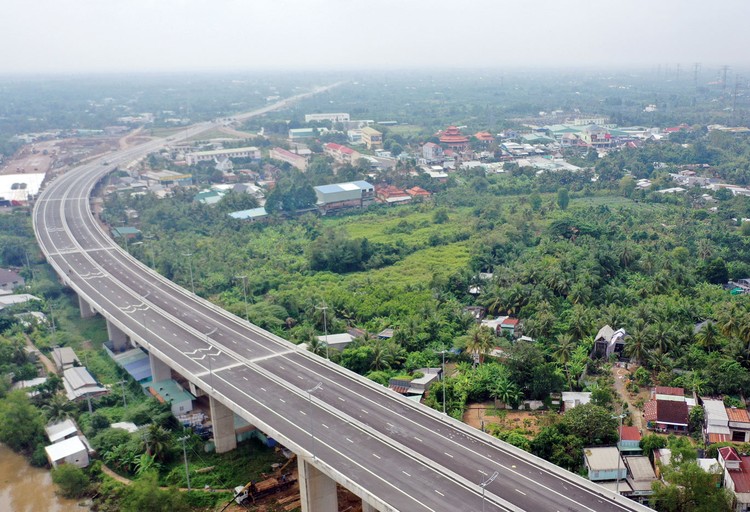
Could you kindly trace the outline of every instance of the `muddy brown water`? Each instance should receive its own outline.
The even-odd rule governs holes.
[[[0,445],[0,512],[86,512],[90,508],[83,506],[79,506],[79,501],[63,499],[55,494],[56,490],[48,470],[32,467],[25,458],[15,453],[4,445]]]

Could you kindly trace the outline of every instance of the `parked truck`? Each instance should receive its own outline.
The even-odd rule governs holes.
[[[234,488],[235,497],[234,500],[238,505],[245,505],[252,503],[261,498],[280,492],[289,488],[296,482],[296,478],[290,474],[284,474],[279,477],[272,477],[259,482],[250,482],[244,486],[238,486]]]

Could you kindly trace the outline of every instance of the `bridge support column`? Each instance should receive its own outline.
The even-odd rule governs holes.
[[[362,501],[362,512],[378,512],[376,508],[368,503],[364,501]]]
[[[159,359],[149,352],[149,359],[152,376],[152,382],[157,382],[171,378],[171,368],[165,363]]]
[[[309,463],[298,457],[298,471],[302,512],[337,512],[338,508],[336,482]]]
[[[80,296],[78,297],[80,314],[82,318],[90,318],[96,315],[96,313],[90,305],[84,300]]]
[[[117,352],[126,349],[128,345],[128,336],[115,325],[111,322],[107,320],[107,330],[109,339],[113,342],[113,348],[115,352]]]
[[[234,413],[227,407],[210,396],[210,409],[213,432],[213,436],[216,450],[217,453],[223,453],[235,449],[237,445],[234,424]]]

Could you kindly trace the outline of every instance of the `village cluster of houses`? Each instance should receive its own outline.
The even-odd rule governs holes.
[[[689,410],[697,405],[703,406],[704,416],[703,438],[706,445],[717,443],[744,443],[750,441],[750,415],[746,408],[726,407],[722,399],[703,397],[688,397],[682,388],[656,386],[651,393],[651,399],[644,406],[644,419],[650,432],[687,434],[689,425]],[[659,449],[654,452],[652,464],[648,457],[642,455],[641,441],[643,432],[635,427],[620,426],[618,446],[612,447],[589,447],[584,449],[584,465],[589,479],[623,495],[646,503],[652,492],[651,484],[661,477],[662,468],[671,463],[671,451],[667,448]],[[750,456],[741,455],[733,445],[719,448],[718,458],[698,458],[697,463],[704,471],[715,476],[716,484],[728,488],[735,495],[735,510],[750,510]],[[564,408],[571,408],[590,402],[590,393],[581,392],[577,393],[563,393]]]

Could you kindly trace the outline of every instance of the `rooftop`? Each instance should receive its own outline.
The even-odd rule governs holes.
[[[632,476],[632,480],[637,481],[644,481],[649,483],[645,490],[650,490],[650,482],[656,480],[656,475],[648,457],[646,456],[626,456],[624,458],[629,471]]]
[[[0,269],[0,283],[12,283],[18,281],[21,277],[19,273],[13,270],[9,269]]]
[[[69,400],[74,400],[87,394],[92,394],[105,393],[109,390],[98,385],[97,383],[85,367],[72,367],[63,371],[63,382],[66,393]]]
[[[640,441],[642,437],[640,432],[638,428],[633,426],[622,426],[620,430],[620,434],[621,440],[626,441]]]
[[[719,455],[726,461],[737,461],[742,460],[734,448],[730,446],[725,447],[720,447],[718,450]]]
[[[65,458],[81,451],[86,451],[86,448],[81,439],[77,436],[46,446],[45,450],[50,460],[57,461]]]
[[[594,471],[603,471],[615,469],[618,467],[619,452],[617,447],[588,447],[584,449],[584,454],[589,468]],[[623,467],[620,461],[620,467]]]
[[[734,489],[735,493],[750,493],[750,456],[742,456],[741,459],[739,471],[729,471],[727,472],[731,478],[734,484]]]
[[[246,147],[223,149],[213,150],[193,152],[192,154],[198,156],[215,156],[240,153],[251,151],[258,151],[258,147],[254,147]]]
[[[55,443],[77,432],[78,430],[75,422],[71,419],[67,419],[63,421],[45,426],[45,431],[51,443]]]
[[[747,410],[743,408],[725,408],[729,421],[733,422],[742,423],[750,423],[750,415]]]
[[[195,397],[184,389],[175,381],[171,379],[161,380],[163,381],[154,382],[148,385],[148,389],[153,396],[157,398],[160,402],[172,403],[177,402],[181,402],[195,399]]]
[[[678,396],[684,396],[684,390],[683,388],[664,386],[655,386],[655,394],[660,394]]]
[[[239,211],[229,213],[228,215],[233,218],[243,220],[249,219],[260,218],[267,216],[268,214],[264,207],[259,207],[251,209]]]
[[[60,368],[71,365],[80,364],[80,361],[75,353],[72,348],[68,347],[54,347],[52,350],[52,357],[57,367]]]

